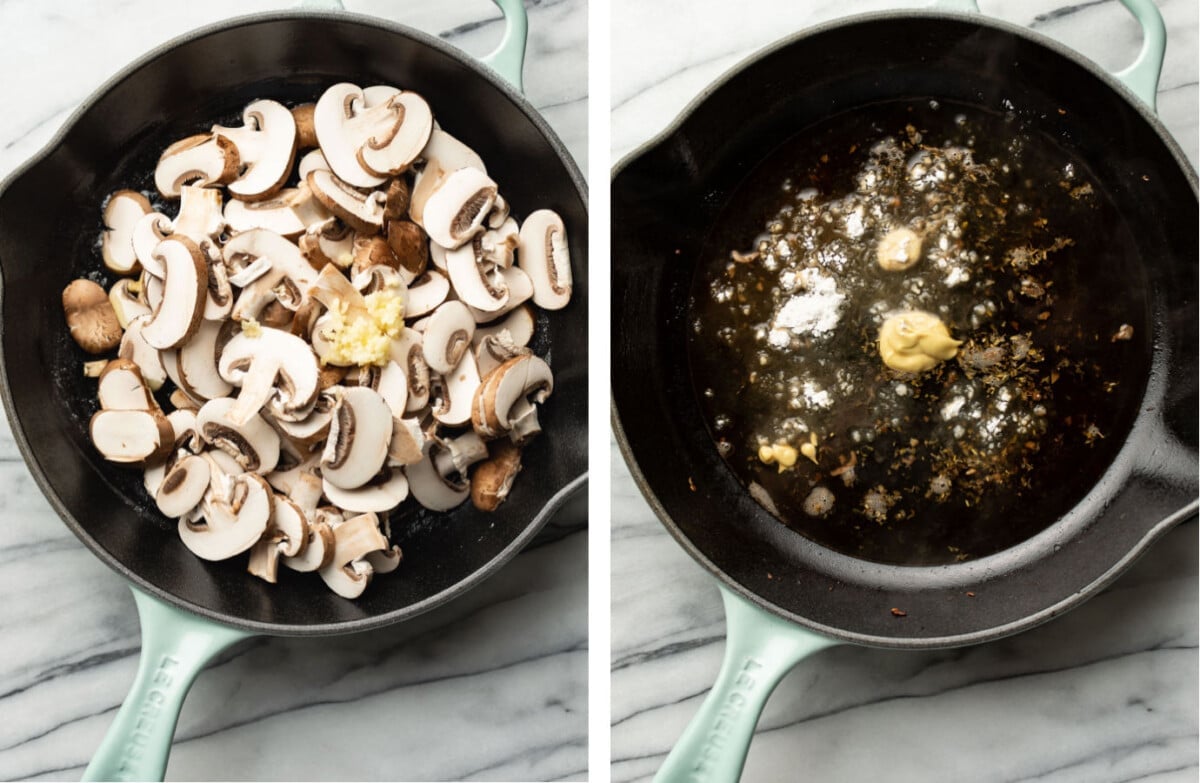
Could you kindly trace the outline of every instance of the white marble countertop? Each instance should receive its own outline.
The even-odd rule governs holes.
[[[538,543],[479,589],[410,622],[371,633],[324,639],[259,639],[237,647],[200,676],[185,705],[167,775],[168,780],[540,780],[583,779],[587,773],[587,541],[582,514],[556,519]],[[0,779],[78,779],[134,676],[139,642],[136,611],[125,582],[88,553],[56,516],[31,479],[4,423],[0,425],[0,593]],[[89,4],[56,0],[0,1],[0,92],[8,108],[0,114],[0,179],[43,146],[92,89],[144,51],[193,28],[249,12],[289,8],[288,0],[209,0],[203,3],[144,0]],[[527,95],[548,119],[586,171],[586,3],[582,0],[530,3],[530,44],[525,74]],[[500,37],[499,10],[488,0],[446,3],[346,0],[350,11],[380,15],[442,37],[474,55],[485,54]]]
[[[895,652],[843,646],[822,651],[789,674],[769,701],[749,753],[743,781],[916,782],[1034,781],[1077,783],[1197,780],[1197,524],[1192,520],[1169,534],[1111,588],[1073,612],[1033,631],[984,646],[935,652]],[[614,444],[612,451],[612,780],[648,781],[711,687],[724,653],[724,618],[716,583],[666,533],[636,488]],[[847,14],[917,4],[887,0],[814,0],[810,2],[672,0],[656,3],[613,0],[612,148],[615,161],[664,128],[700,90],[753,51],[793,31]],[[1060,39],[1108,68],[1119,68],[1137,52],[1138,28],[1114,0],[1060,6],[1060,0],[981,0],[985,12]],[[1194,164],[1197,158],[1197,4],[1192,0],[1159,1],[1168,26],[1168,53],[1159,93],[1159,112]]]

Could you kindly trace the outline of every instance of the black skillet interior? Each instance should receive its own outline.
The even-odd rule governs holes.
[[[541,118],[493,73],[435,39],[369,19],[339,15],[270,15],[198,33],[158,54],[109,85],[46,157],[18,176],[0,198],[0,268],[3,272],[3,354],[5,399],[17,441],[43,490],[72,529],[110,565],[150,591],[213,618],[272,633],[324,633],[364,629],[406,617],[436,605],[482,579],[519,550],[561,502],[564,488],[577,489],[586,470],[587,288],[587,215],[583,182],[569,155]],[[141,486],[140,472],[104,463],[87,441],[87,421],[96,407],[94,381],[82,378],[80,365],[87,358],[66,335],[59,292],[81,274],[106,282],[96,246],[101,200],[114,189],[145,184],[160,151],[171,141],[208,128],[216,118],[239,126],[240,109],[253,99],[269,97],[291,105],[316,99],[324,88],[339,81],[391,84],[423,93],[441,125],[478,151],[519,218],[541,206],[559,211],[568,227],[575,285],[573,300],[565,310],[539,316],[535,349],[549,358],[555,373],[555,391],[540,413],[545,432],[525,450],[524,470],[509,499],[495,514],[484,515],[467,504],[448,514],[418,513],[410,502],[392,516],[393,540],[402,546],[406,559],[399,573],[376,579],[362,598],[352,602],[333,596],[314,575],[284,574],[274,587],[245,574],[242,560],[204,564],[181,546],[173,525],[155,510]]]
[[[1197,491],[1197,209],[1195,175],[1162,129],[1072,53],[1052,44],[1039,44],[1005,25],[937,14],[888,14],[827,26],[770,49],[697,100],[683,123],[620,168],[613,179],[613,390],[615,426],[636,478],[669,530],[692,555],[742,595],[782,616],[846,640],[885,646],[930,646],[984,641],[1046,620],[1107,582],[1170,523],[1194,511]],[[1006,100],[1064,148],[1087,161],[1124,224],[1078,227],[1129,241],[1136,274],[1125,289],[1107,284],[1102,295],[1134,297],[1133,309],[1144,314],[1143,352],[1125,368],[1146,391],[1133,397],[1104,453],[1106,464],[1061,485],[1065,497],[1011,509],[1011,518],[1033,533],[995,555],[951,566],[925,567],[883,565],[834,553],[784,526],[750,497],[714,449],[693,391],[685,350],[689,292],[705,239],[733,191],[774,149],[821,119],[882,101],[931,98],[998,110]],[[1087,281],[1104,271],[1082,270],[1078,278]],[[908,612],[902,623],[891,614],[892,606]],[[1097,295],[1082,284],[1073,297]],[[1088,306],[1074,308],[1085,319]]]

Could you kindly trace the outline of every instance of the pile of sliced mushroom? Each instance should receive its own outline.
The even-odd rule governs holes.
[[[336,84],[315,103],[291,108],[269,99],[247,105],[240,127],[213,126],[210,132],[183,139],[164,150],[153,176],[158,193],[114,192],[103,206],[102,262],[117,279],[107,292],[92,280],[75,280],[62,295],[71,336],[90,354],[117,356],[84,363],[84,372],[98,379],[99,410],[90,421],[91,440],[105,459],[144,469],[144,486],[163,514],[177,519],[180,539],[198,557],[215,561],[248,554],[249,572],[274,584],[280,566],[317,573],[339,596],[361,596],[374,573],[395,570],[402,554],[389,540],[388,513],[410,497],[429,510],[448,511],[470,499],[481,510],[493,511],[505,500],[521,467],[520,449],[539,432],[538,409],[554,388],[550,367],[530,350],[536,308],[564,308],[572,290],[564,222],[552,210],[534,210],[519,224],[477,153],[439,127],[421,95],[384,86]],[[174,217],[154,208],[177,201]]]

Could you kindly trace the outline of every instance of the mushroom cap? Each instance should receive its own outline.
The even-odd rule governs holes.
[[[521,470],[520,447],[507,440],[496,442],[489,458],[476,466],[471,479],[471,496],[473,504],[480,510],[489,512],[494,511],[507,497],[517,475]]]
[[[160,350],[177,347],[193,335],[199,327],[207,299],[208,271],[206,262],[198,246],[186,237],[171,236],[159,243],[153,255],[162,262],[164,270],[164,284],[163,299],[153,311],[150,322],[143,327],[142,336],[149,345]]]
[[[198,134],[173,143],[161,155],[155,170],[155,184],[160,194],[167,198],[179,198],[182,185],[191,184],[202,186],[226,183],[236,177],[241,163],[235,144],[227,138],[206,134]]]
[[[222,499],[214,498],[203,502],[203,522],[191,521],[186,517],[180,519],[178,526],[179,535],[185,546],[197,556],[210,561],[224,560],[248,550],[261,538],[271,521],[273,512],[273,496],[269,486],[257,473],[246,473],[232,479],[235,497],[241,498],[237,508]]]
[[[274,100],[264,99],[252,102],[243,111],[243,128],[229,128],[216,125],[211,129],[218,138],[223,137],[233,142],[237,149],[241,170],[240,175],[226,186],[235,198],[250,200],[266,198],[279,189],[290,173],[297,143],[297,125],[291,110]]]
[[[132,242],[133,230],[144,215],[153,211],[149,201],[143,194],[130,190],[118,190],[109,196],[103,208],[103,220],[105,228],[102,234],[101,255],[106,268],[118,274],[126,274],[135,273],[138,261]]]
[[[321,170],[332,171],[322,151],[318,148],[310,151],[303,156],[297,165],[297,170],[298,178],[302,183],[306,180],[309,173],[315,170]]]
[[[198,455],[187,455],[177,460],[165,474],[155,493],[155,502],[161,512],[168,517],[177,518],[183,516],[199,505],[209,487],[211,475],[211,463]]]
[[[378,476],[357,489],[348,490],[338,487],[325,479],[323,483],[323,492],[330,501],[338,507],[350,512],[386,512],[396,507],[407,498],[409,490],[407,478],[400,469],[393,470],[385,466]]]
[[[392,430],[392,412],[380,394],[369,388],[351,387],[343,390],[340,398],[335,405],[327,443],[321,459],[322,475],[326,481],[343,489],[355,489],[364,485],[380,472],[386,458]]]
[[[475,321],[466,305],[459,301],[447,301],[438,307],[429,318],[423,334],[423,355],[431,370],[443,374],[450,373],[469,351],[475,328]]]
[[[83,350],[94,355],[108,352],[119,345],[122,339],[122,328],[107,294],[99,284],[87,279],[76,279],[66,286],[62,293],[62,304],[70,335]]]
[[[93,415],[89,423],[89,431],[91,439],[96,448],[108,461],[120,463],[141,465],[165,459],[170,453],[174,443],[171,425],[159,410],[100,410]]]
[[[518,265],[528,274],[533,287],[532,297],[535,304],[545,309],[556,310],[565,307],[569,301],[572,289],[572,276],[566,232],[561,217],[553,211],[542,209],[530,214],[521,227]]]
[[[466,167],[452,172],[436,185],[426,200],[420,217],[413,215],[415,221],[424,228],[431,240],[449,249],[457,248],[480,231],[485,217],[492,206],[497,192],[496,183],[482,171],[473,167]]]
[[[228,415],[236,401],[231,398],[218,398],[206,402],[197,413],[197,428],[204,441],[220,449],[234,458],[244,470],[265,474],[271,472],[279,462],[280,437],[261,416],[253,415],[243,424],[233,423]]]

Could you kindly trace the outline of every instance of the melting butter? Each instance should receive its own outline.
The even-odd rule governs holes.
[[[935,315],[922,311],[907,311],[889,317],[880,328],[878,345],[881,358],[888,367],[898,371],[916,373],[928,371],[941,362],[955,357],[961,342],[952,338],[946,325]]]

